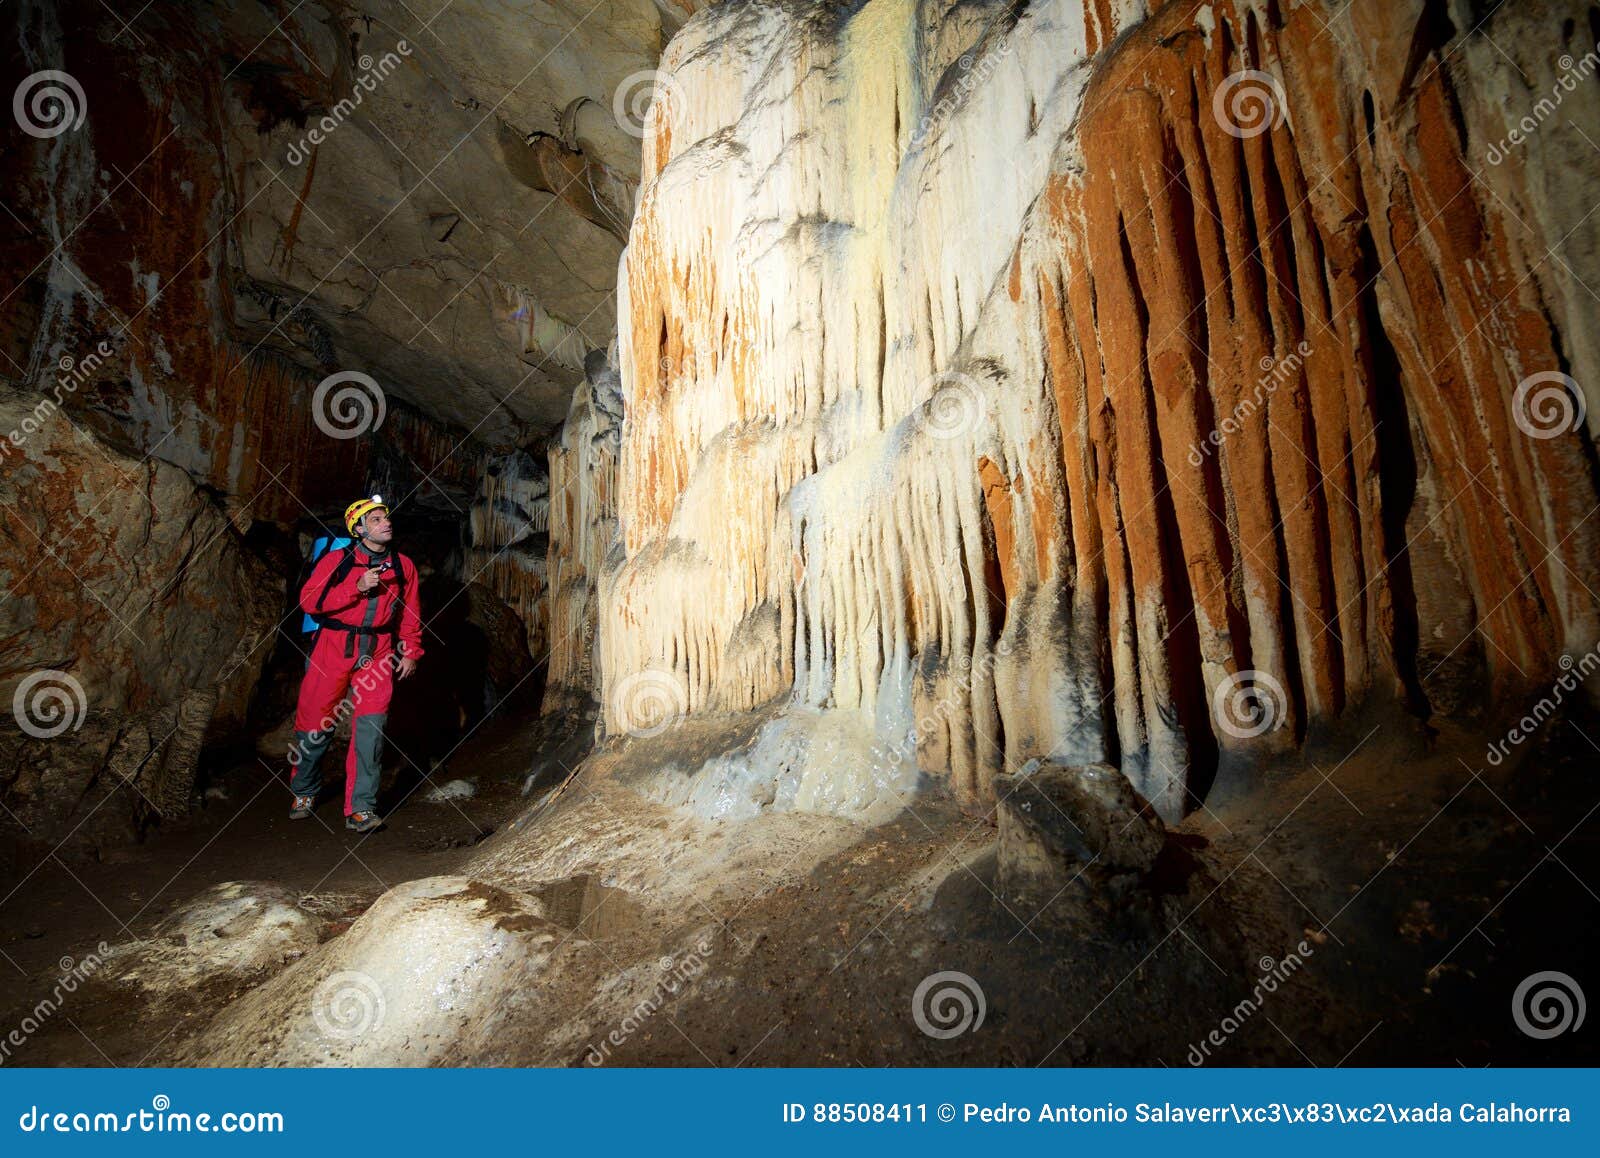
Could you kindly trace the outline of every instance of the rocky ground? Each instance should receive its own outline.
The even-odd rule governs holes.
[[[938,794],[920,794],[885,824],[771,809],[745,820],[718,820],[647,798],[640,789],[750,740],[759,718],[697,721],[575,761],[583,741],[508,722],[493,722],[452,761],[451,775],[474,774],[478,795],[448,804],[396,800],[388,829],[364,841],[342,833],[331,805],[310,825],[284,820],[279,786],[242,771],[201,822],[98,865],[48,861],[18,884],[0,914],[8,971],[6,1024],[20,1023],[61,978],[58,958],[113,944],[104,964],[7,1059],[24,1064],[549,1064],[553,1065],[1218,1064],[1592,1064],[1592,1035],[1529,1036],[1517,1029],[1512,999],[1523,979],[1548,970],[1592,978],[1596,832],[1590,720],[1563,720],[1518,762],[1490,769],[1471,735],[1377,717],[1278,771],[1264,795],[1192,816],[1173,830],[1083,795],[1081,774],[1039,771],[992,816],[971,816]],[[535,764],[544,769],[527,798],[521,784]]]
[[[331,760],[330,783],[313,821],[288,821],[286,782],[255,759],[218,773],[202,807],[187,823],[134,846],[111,846],[91,856],[71,845],[10,873],[0,889],[1,1006],[7,1027],[15,1025],[62,977],[62,959],[87,963],[100,943],[121,947],[160,937],[163,921],[188,915],[196,900],[213,896],[231,882],[255,882],[243,892],[252,899],[285,897],[311,922],[311,945],[338,936],[386,890],[415,876],[456,871],[477,846],[528,804],[521,791],[534,774],[536,791],[563,778],[589,742],[581,731],[553,738],[546,732],[492,720],[450,761],[440,780],[468,779],[477,789],[471,798],[433,802],[414,774],[391,768],[380,803],[393,816],[379,835],[365,838],[343,830],[339,799],[338,760]],[[92,986],[73,995],[73,1004],[6,1060],[28,1064],[153,1064],[174,1044],[207,1022],[222,1006],[292,960],[307,946],[290,938],[286,953],[266,970],[234,975],[223,969],[189,989],[182,968],[165,968],[152,991],[134,983]],[[124,955],[100,972],[102,978],[123,974],[136,966]],[[129,999],[141,1005],[141,1017],[127,1018]],[[219,939],[247,930],[223,928]],[[250,935],[262,929],[248,920]]]

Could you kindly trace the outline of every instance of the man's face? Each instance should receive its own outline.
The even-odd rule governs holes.
[[[386,510],[376,509],[365,515],[362,521],[362,538],[376,544],[386,544],[391,541],[393,533],[391,520]]]

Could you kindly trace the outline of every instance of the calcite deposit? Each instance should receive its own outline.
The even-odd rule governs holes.
[[[975,807],[990,799],[990,776],[1034,758],[1113,763],[1171,820],[1219,790],[1245,787],[1262,756],[1312,740],[1371,703],[1397,703],[1418,716],[1473,710],[1595,644],[1600,583],[1595,495],[1592,316],[1596,229],[1580,206],[1549,194],[1556,167],[1595,171],[1576,124],[1599,113],[1591,75],[1526,145],[1491,164],[1490,149],[1596,40],[1582,4],[1512,6],[1481,20],[1461,4],[1177,2],[937,5],[873,0],[861,5],[724,3],[692,20],[667,47],[645,134],[641,186],[620,280],[619,347],[625,413],[615,475],[603,457],[587,463],[595,492],[616,495],[623,560],[600,580],[598,664],[606,728],[627,733],[637,715],[620,690],[668,680],[686,712],[747,710],[772,700],[860,717],[892,762],[903,751]]]
[[[0,90],[13,93],[0,259],[0,704],[0,859],[26,860],[2,936],[19,946],[84,930],[14,924],[70,841],[96,838],[131,912],[105,981],[170,1020],[141,1059],[221,1064],[1152,1064],[1204,1040],[1261,978],[1316,958],[1229,1060],[1557,1063],[1586,1056],[1480,1014],[1557,966],[1581,975],[1592,755],[1578,741],[1600,644],[1600,214],[1600,9],[1576,0],[488,0],[151,3],[130,16],[99,0],[11,0]],[[380,834],[345,834],[330,810],[291,829],[279,795],[305,641],[294,589],[353,496],[381,492],[418,571],[427,654],[392,699]],[[955,976],[990,1004],[962,1040],[927,1028],[920,995]],[[26,88],[65,75],[81,125],[31,125]],[[198,796],[217,825],[135,852],[103,845],[187,814]],[[95,1039],[63,1019],[57,1057]]]

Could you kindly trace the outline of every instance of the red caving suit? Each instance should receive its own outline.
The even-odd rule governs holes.
[[[322,783],[318,765],[334,731],[344,714],[352,715],[351,742],[346,762],[345,815],[376,810],[384,727],[391,698],[394,671],[402,654],[414,660],[423,656],[418,574],[410,558],[393,551],[373,557],[358,543],[329,553],[319,560],[299,594],[302,611],[319,618],[320,625],[299,695],[295,719],[296,741],[290,753],[292,790],[296,795],[315,796]],[[369,565],[392,558],[394,565],[381,576],[379,586],[363,595],[356,586]],[[349,706],[341,707],[348,691]]]

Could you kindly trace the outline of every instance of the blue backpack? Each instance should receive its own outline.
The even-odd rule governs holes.
[[[322,536],[317,538],[312,548],[309,562],[312,570],[322,557],[331,551],[342,550],[352,545],[352,539]],[[315,633],[320,626],[312,615],[304,614],[302,624],[302,634],[309,635]]]

